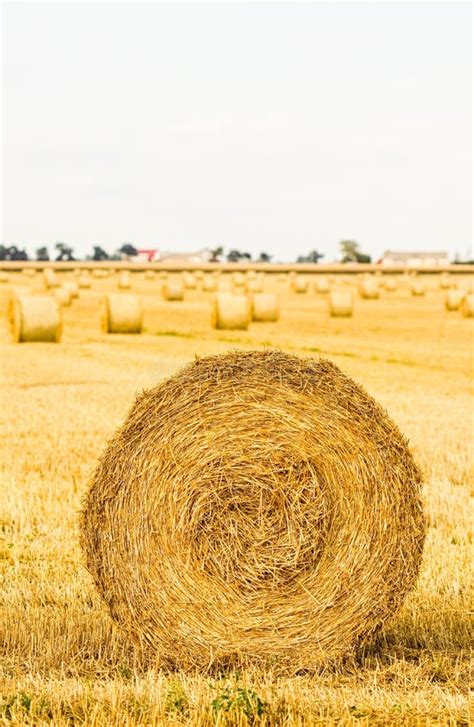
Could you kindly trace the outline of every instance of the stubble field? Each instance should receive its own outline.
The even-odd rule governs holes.
[[[1,425],[2,449],[0,481],[0,693],[0,723],[11,725],[146,725],[269,724],[287,725],[414,724],[467,725],[469,683],[471,515],[473,409],[472,404],[473,320],[445,310],[437,277],[425,276],[427,295],[412,298],[407,278],[400,278],[396,292],[383,291],[380,300],[356,300],[354,317],[334,320],[328,316],[326,295],[291,293],[287,284],[267,275],[266,288],[280,294],[281,316],[279,323],[253,323],[247,331],[220,331],[209,328],[210,294],[190,289],[183,302],[166,302],[160,296],[160,281],[132,274],[132,292],[141,296],[145,313],[142,335],[105,335],[99,327],[99,301],[104,292],[116,290],[116,279],[97,278],[64,313],[64,334],[61,344],[9,344],[5,310],[10,288],[42,289],[41,275],[29,278],[18,271],[1,288]],[[416,590],[373,645],[337,669],[280,678],[257,670],[240,673],[169,673],[135,651],[114,628],[84,566],[78,543],[78,512],[93,469],[108,439],[125,417],[137,393],[157,383],[197,355],[273,346],[303,356],[327,356],[364,386],[383,405],[407,437],[425,478],[424,497],[429,526],[422,569]],[[71,279],[72,273],[59,273],[59,279]]]

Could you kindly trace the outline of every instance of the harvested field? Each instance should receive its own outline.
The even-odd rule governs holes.
[[[469,603],[473,601],[468,572],[472,554],[472,521],[468,510],[474,471],[470,444],[472,413],[473,319],[448,310],[438,276],[422,276],[426,295],[413,297],[410,280],[396,275],[397,287],[374,300],[358,299],[352,318],[331,318],[326,296],[314,293],[314,277],[308,274],[308,293],[296,296],[286,281],[267,273],[263,291],[278,293],[281,315],[277,322],[250,323],[248,330],[221,330],[210,327],[212,293],[203,292],[199,281],[178,305],[162,298],[160,276],[150,279],[139,273],[131,273],[133,294],[140,298],[144,313],[142,333],[108,335],[101,330],[100,300],[117,290],[117,276],[95,278],[64,311],[61,343],[10,343],[6,308],[13,288],[45,295],[43,276],[9,272],[9,280],[0,288],[2,385],[2,428],[0,566],[2,585],[0,600],[0,723],[11,725],[192,725],[383,725],[467,725],[470,633]],[[423,474],[428,533],[418,583],[394,618],[386,623],[374,640],[343,663],[317,671],[275,677],[271,667],[213,671],[163,669],[115,628],[86,570],[79,544],[79,510],[97,462],[111,436],[126,417],[137,394],[155,385],[198,356],[270,348],[309,358],[324,355],[360,384],[383,406],[406,437]],[[74,279],[73,273],[55,272],[59,286]],[[343,286],[358,293],[356,277]]]

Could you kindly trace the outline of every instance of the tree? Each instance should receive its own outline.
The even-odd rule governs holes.
[[[61,242],[56,242],[55,247],[58,252],[56,259],[56,261],[74,261],[75,259],[73,253],[73,249],[67,243]]]
[[[238,262],[243,259],[246,260],[251,260],[251,256],[249,253],[245,253],[237,250],[235,249],[231,249],[227,255],[227,261],[230,262]]]
[[[15,261],[24,260],[28,260],[28,256],[25,250],[21,249],[14,245],[7,247],[3,245],[0,245],[0,260],[11,260]]]
[[[98,246],[94,246],[93,249],[93,253],[92,260],[97,261],[109,260],[109,256],[107,253],[102,247]]]
[[[123,256],[128,257],[135,257],[138,253],[137,249],[130,243],[123,243],[121,247],[119,248],[118,252],[122,254]]]
[[[224,250],[223,246],[219,246],[215,248],[210,250],[211,255],[210,262],[218,262],[220,257],[223,256]]]
[[[261,252],[258,259],[258,262],[263,262],[267,263],[271,262],[272,255],[269,255],[269,254],[265,252]]]
[[[351,240],[344,240],[340,242],[340,246],[342,255],[342,262],[345,263],[349,262],[366,263],[371,263],[371,257],[359,251],[359,243]]]
[[[48,261],[50,260],[49,253],[47,247],[44,246],[39,248],[36,251],[36,257],[37,261]]]
[[[313,250],[305,256],[298,256],[296,263],[313,263],[317,264],[320,259],[324,257],[324,255],[320,253],[316,250]]]

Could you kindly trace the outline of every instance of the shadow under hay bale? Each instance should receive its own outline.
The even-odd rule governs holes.
[[[288,672],[314,668],[347,654],[366,641],[392,616],[416,581],[426,531],[420,495],[421,478],[406,441],[384,410],[357,384],[326,359],[302,359],[272,350],[231,353],[198,359],[166,381],[140,395],[100,460],[83,507],[81,530],[88,567],[113,618],[128,636],[154,652],[160,664],[183,668],[236,667],[251,662]]]
[[[35,296],[30,295],[14,296],[10,298],[8,306],[8,318],[11,338],[13,342],[59,342],[62,335],[62,317],[59,305],[56,299],[51,295]]]

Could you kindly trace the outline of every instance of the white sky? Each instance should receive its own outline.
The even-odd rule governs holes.
[[[445,249],[467,255],[472,236],[472,24],[470,3],[157,4],[156,3],[9,3],[3,4],[3,241],[33,250],[41,244],[67,240],[82,255],[99,243],[111,252],[124,241],[166,249],[189,250],[221,244],[257,253],[265,249],[278,259],[289,260],[316,247],[330,260],[337,256],[339,239],[359,240],[363,250],[377,257],[384,249]]]

